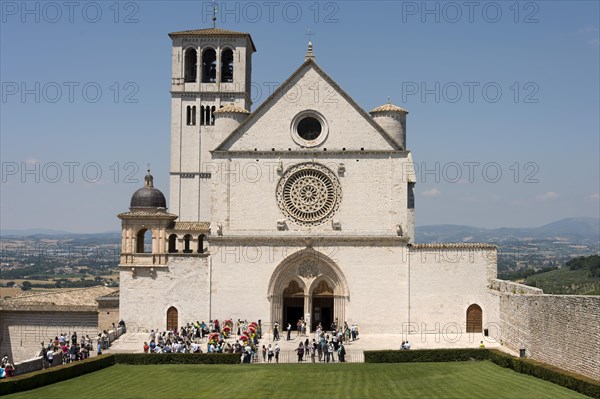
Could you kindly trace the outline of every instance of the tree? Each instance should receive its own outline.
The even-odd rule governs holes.
[[[21,289],[24,291],[26,291],[31,290],[32,284],[28,281],[23,281]]]

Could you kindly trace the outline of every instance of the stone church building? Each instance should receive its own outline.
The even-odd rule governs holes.
[[[149,172],[144,186],[132,195],[129,212],[117,215],[122,221],[122,251],[120,267],[120,315],[130,326],[136,324],[140,330],[165,329],[198,320],[237,318],[284,324],[304,318],[313,330],[319,322],[327,329],[334,321],[359,324],[362,332],[419,330],[440,331],[450,325],[463,331],[481,332],[496,312],[487,288],[496,275],[496,248],[486,244],[454,244],[420,245],[414,243],[415,185],[411,152],[407,146],[407,111],[388,102],[366,113],[317,63],[310,43],[300,67],[252,112],[250,91],[253,53],[257,50],[249,33],[212,28],[170,33],[172,44],[171,129],[169,211],[164,194],[156,188]]]
[[[600,346],[588,344],[600,340],[600,296],[545,295],[540,289],[497,279],[497,251],[494,245],[471,243],[424,244],[414,243],[415,203],[412,155],[407,144],[407,111],[388,102],[366,113],[318,64],[310,42],[302,63],[260,106],[251,111],[252,54],[257,50],[249,33],[213,28],[170,33],[172,41],[171,129],[169,205],[148,172],[144,186],[132,195],[129,211],[118,215],[122,222],[119,310],[130,331],[165,330],[198,320],[231,319],[261,320],[269,332],[274,322],[294,325],[302,317],[313,331],[320,322],[326,329],[334,322],[358,323],[362,333],[401,333],[451,344],[462,333],[477,341],[486,334],[509,349],[574,372],[600,379]]]

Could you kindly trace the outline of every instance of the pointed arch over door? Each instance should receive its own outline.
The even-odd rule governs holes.
[[[473,304],[468,307],[466,314],[466,333],[482,333],[482,310],[480,306],[476,304]]]
[[[167,311],[167,330],[173,330],[173,331],[177,330],[178,326],[178,311],[175,307],[171,306]]]
[[[290,309],[302,307],[302,312],[310,329],[314,329],[319,321],[323,321],[324,312],[327,313],[328,324],[336,320],[341,321],[345,320],[345,313],[346,303],[350,297],[346,279],[341,269],[334,261],[324,254],[311,248],[307,248],[291,255],[282,261],[275,269],[269,282],[267,294],[271,305],[271,323],[285,321],[291,312],[298,313],[298,309]],[[320,320],[316,320],[314,316],[318,309]],[[297,302],[303,297],[303,305]],[[313,300],[317,301],[317,307],[313,306]],[[300,287],[300,292],[295,288]],[[290,295],[293,287],[293,295]]]

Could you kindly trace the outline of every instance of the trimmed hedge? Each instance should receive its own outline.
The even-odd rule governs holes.
[[[538,362],[532,359],[515,357],[497,350],[489,350],[489,360],[498,365],[505,368],[509,368],[520,373],[530,375],[565,387],[595,398],[600,398],[600,382],[591,378],[567,371],[554,366]]]
[[[33,389],[51,384],[73,378],[109,367],[115,364],[115,358],[111,355],[100,355],[85,360],[63,365],[61,365],[13,377],[6,378],[0,381],[0,396],[27,390]]]
[[[489,359],[489,353],[487,349],[472,348],[474,349],[446,349],[424,350],[391,350],[369,351],[364,351],[365,363],[394,363],[417,362],[445,362],[458,361],[481,360],[485,360]]]
[[[173,364],[240,364],[240,354],[216,353],[200,353],[196,354],[192,353],[187,354],[179,353],[144,354],[139,353],[135,354],[115,353],[113,355],[117,364],[138,365]]]

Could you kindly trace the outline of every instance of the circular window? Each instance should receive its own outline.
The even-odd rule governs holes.
[[[320,122],[316,118],[308,116],[300,120],[297,127],[297,131],[299,136],[303,139],[308,141],[315,140],[318,138],[322,131],[322,127]]]
[[[314,147],[319,145],[327,138],[328,130],[327,123],[321,114],[313,110],[306,110],[296,115],[292,121],[291,132],[293,138],[296,143],[303,147]]]
[[[335,213],[339,206],[341,199],[341,187],[337,178],[330,170],[323,166],[315,163],[305,163],[291,167],[279,181],[277,189],[277,198],[278,204],[284,215],[296,224],[308,226],[320,225],[330,219]]]

